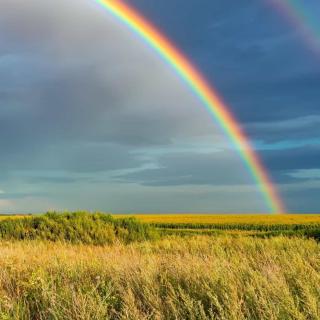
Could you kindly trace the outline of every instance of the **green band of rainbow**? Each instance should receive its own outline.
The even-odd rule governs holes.
[[[257,183],[264,197],[269,210],[273,213],[285,213],[285,208],[276,188],[271,181],[266,170],[250,144],[249,140],[233,116],[213,89],[201,74],[181,52],[159,31],[149,22],[134,9],[120,0],[94,0],[103,6],[108,12],[127,25],[130,29],[136,33],[153,48],[157,51],[162,58],[169,64],[190,87],[201,100],[206,108],[214,117],[236,147],[245,164]]]

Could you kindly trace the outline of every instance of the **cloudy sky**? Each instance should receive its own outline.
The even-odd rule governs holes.
[[[196,97],[167,64],[135,35],[101,8],[94,0],[0,0],[0,212],[38,212],[46,210],[83,209],[117,212],[265,212],[268,208],[252,177],[243,164],[230,142]],[[320,207],[320,40],[316,37],[316,30],[303,30],[273,5],[277,1],[261,0],[167,0],[133,0],[128,1],[169,36],[198,67],[218,91],[248,134],[278,187],[290,212],[318,212]],[[304,6],[310,20],[320,18],[320,4],[318,0],[311,0]],[[306,31],[313,40],[313,46],[305,39]]]

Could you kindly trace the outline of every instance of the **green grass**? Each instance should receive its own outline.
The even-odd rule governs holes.
[[[65,241],[75,243],[94,244],[98,245],[109,244],[119,241],[126,243],[134,241],[141,241],[154,238],[157,234],[155,230],[147,224],[143,224],[134,218],[115,219],[110,215],[103,214],[99,213],[91,214],[84,212],[76,212],[72,213],[64,213],[60,214],[54,213],[48,213],[43,215],[27,217],[20,217],[4,219],[0,220],[0,239],[9,240],[36,240]]]

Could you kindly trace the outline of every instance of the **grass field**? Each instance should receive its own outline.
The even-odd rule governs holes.
[[[0,319],[6,319],[148,319],[267,319],[320,319],[320,245],[313,240],[279,237],[269,239],[217,237],[200,236],[182,239],[178,237],[147,242],[106,246],[75,245],[47,242],[0,242]]]
[[[51,214],[39,216],[7,217],[0,220],[0,319],[64,319],[68,320],[107,319],[153,320],[180,319],[200,320],[208,319],[233,320],[320,319],[320,267],[319,216],[237,216],[205,215],[201,216],[183,215],[150,216],[138,215],[137,220],[122,216],[80,213]],[[258,226],[267,227],[270,231],[261,231]],[[268,232],[270,237],[257,237]]]

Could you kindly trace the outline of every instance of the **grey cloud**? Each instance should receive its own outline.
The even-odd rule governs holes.
[[[320,149],[319,145],[306,145],[306,146],[291,148],[285,148],[281,150],[266,150],[262,151],[264,162],[272,174],[273,180],[281,186],[282,185],[289,184],[293,185],[298,184],[304,181],[319,180],[316,176],[313,177],[311,176],[299,174],[299,172],[315,170],[318,170],[320,167],[319,161],[320,157]]]
[[[313,53],[304,37],[299,34],[299,28],[292,26],[288,20],[282,17],[283,12],[278,12],[276,7],[272,6],[272,1],[197,1],[197,12],[194,11],[194,1],[175,0],[169,3],[153,0],[129,0],[137,6],[171,36],[175,42],[185,50],[217,88],[221,95],[244,126],[249,126],[258,122],[267,122],[271,124],[275,121],[314,115],[319,115],[319,76],[320,72],[318,55]],[[320,11],[319,1],[312,0],[303,3],[304,10],[316,21]],[[248,129],[253,140],[261,140],[265,138],[264,132]],[[273,139],[285,139],[287,133],[281,132],[278,136],[274,135]],[[177,8],[183,8],[177,19],[176,15]]]
[[[144,162],[135,156],[132,149],[115,144],[101,143],[90,143],[81,142],[71,145],[67,143],[56,143],[49,146],[45,149],[39,150],[38,149],[28,150],[22,158],[21,154],[24,150],[14,153],[4,155],[0,160],[1,167],[9,172],[17,172],[24,170],[38,172],[42,172],[46,170],[54,171],[77,172],[95,172],[134,168],[141,166]]]
[[[161,209],[161,203],[171,195],[176,195],[176,201],[171,201],[171,207],[176,209],[185,197],[174,189],[167,191],[148,190],[139,183],[143,178],[145,168],[155,166],[158,156],[151,153],[159,148],[161,154],[176,147],[177,140],[191,146],[193,139],[212,137],[212,141],[225,141],[225,137],[211,119],[201,104],[169,67],[126,29],[90,1],[37,1],[4,0],[0,5],[0,144],[2,152],[0,180],[2,188],[9,192],[1,198],[10,200],[11,210],[24,211],[54,208],[81,208],[109,210],[134,209]],[[152,200],[148,205],[141,205],[140,198],[149,193]],[[128,173],[139,171],[143,174],[135,180]],[[127,181],[116,182],[116,173]],[[188,171],[192,163],[186,163],[183,171]],[[258,198],[254,207],[259,207],[263,204]],[[177,167],[176,160],[172,159],[170,166]],[[242,193],[240,189],[231,194]],[[193,180],[198,172],[193,171]],[[204,182],[194,181],[198,185]],[[151,152],[143,154],[146,149]],[[189,189],[190,198],[193,191]],[[211,199],[206,205],[208,209]],[[204,174],[199,179],[204,180]]]
[[[24,199],[26,198],[39,196],[41,197],[45,195],[45,193],[26,193],[0,193],[0,200],[9,200]]]
[[[300,117],[288,117],[283,120],[275,120],[271,122],[268,121],[264,122],[257,122],[250,124],[246,125],[246,131],[252,136],[254,135],[259,136],[260,139],[266,143],[286,141],[290,142],[291,141],[296,143],[305,141],[305,144],[308,144],[308,140],[316,139],[319,135],[320,119],[320,115],[313,115],[309,115]]]
[[[0,114],[0,146],[4,156],[0,160],[3,169],[30,168],[41,169],[96,170],[110,170],[126,167],[139,167],[141,163],[129,155],[131,151],[142,146],[169,145],[176,139],[210,134],[220,136],[220,131],[215,128],[202,106],[167,66],[126,29],[90,1],[71,1],[67,3],[61,0],[53,2],[33,0],[28,2],[17,0],[5,0],[0,3],[1,15],[0,24],[1,48],[7,48],[2,56],[0,66],[1,73]],[[94,150],[86,148],[89,143],[102,144]],[[129,151],[119,154],[120,147],[116,144],[125,146]],[[103,153],[99,150],[104,148],[104,144],[110,144]],[[73,145],[83,150],[80,155]],[[90,152],[92,156],[86,156],[84,152]]]
[[[264,160],[267,166],[273,171],[295,170],[300,169],[312,169],[319,168],[320,150],[320,145],[315,145],[313,146],[307,146],[294,148],[290,149],[276,150],[266,150],[262,152]]]
[[[319,213],[319,194],[320,182],[319,180],[315,182],[311,180],[303,181],[286,187],[282,189],[282,194],[288,205],[288,209],[292,212],[301,213]]]
[[[2,0],[0,4],[0,183],[0,189],[16,190],[16,194],[35,195],[35,200],[15,199],[16,208],[75,207],[113,209],[175,210],[193,208],[207,211],[222,210],[237,211],[261,208],[262,200],[250,194],[257,189],[235,152],[202,153],[198,151],[179,153],[178,141],[191,145],[196,136],[200,140],[212,136],[212,149],[218,140],[226,141],[201,104],[169,68],[140,41],[91,0],[50,1],[30,0]],[[265,163],[281,186],[288,184],[292,187],[307,180],[290,174],[296,170],[318,168],[319,153],[316,147],[307,145],[306,141],[319,136],[319,64],[301,44],[297,33],[262,2],[251,1],[183,1],[131,0],[141,9],[179,45],[206,74],[254,140],[270,143],[298,140],[305,143],[303,148],[261,151]],[[284,191],[289,203],[296,194],[292,191]],[[39,195],[43,188],[51,195]],[[195,4],[200,13],[193,12]]]
[[[157,158],[157,168],[150,168],[133,173],[124,174],[117,177],[120,181],[129,182],[139,182],[143,185],[150,186],[163,186],[196,185],[214,185],[218,186],[225,185],[233,185],[252,184],[253,182],[247,173],[244,167],[239,160],[238,156],[229,151],[211,153],[176,153],[164,155]]]

